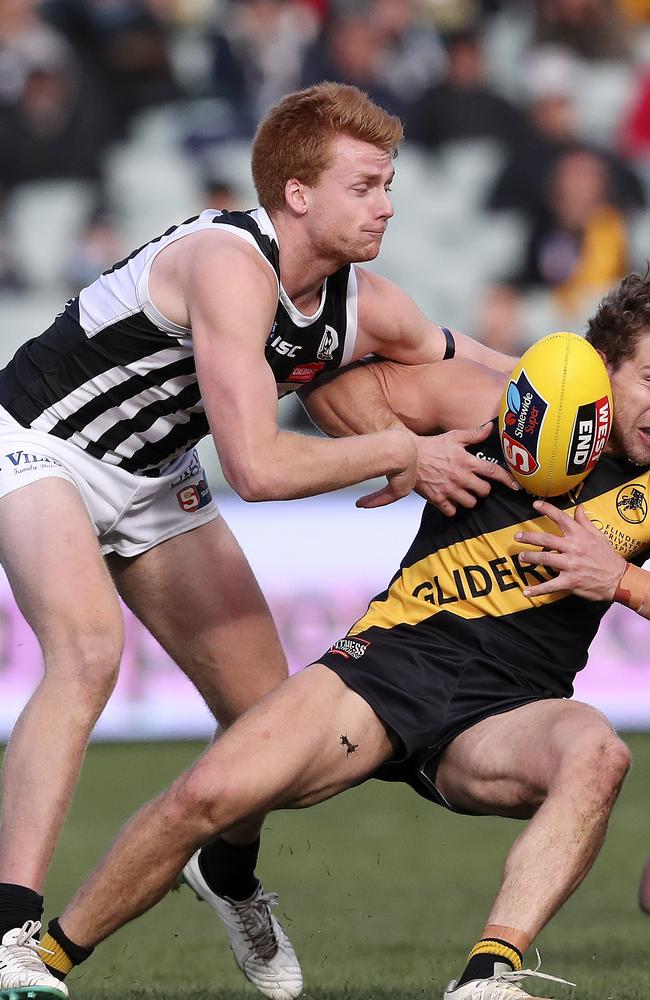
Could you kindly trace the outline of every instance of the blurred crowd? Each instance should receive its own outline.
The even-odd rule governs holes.
[[[178,119],[176,153],[191,164],[202,184],[201,200],[216,207],[248,207],[222,165],[230,145],[249,141],[261,115],[287,91],[329,78],[356,84],[404,120],[408,147],[433,166],[448,148],[487,140],[499,153],[477,210],[495,222],[513,212],[521,221],[524,243],[516,261],[480,290],[475,333],[496,346],[514,350],[526,344],[524,309],[531,293],[545,292],[563,317],[580,319],[598,295],[644,257],[629,235],[635,219],[645,216],[650,188],[650,0],[130,0],[0,0],[0,292],[16,294],[34,282],[15,257],[10,223],[13,202],[22,188],[54,181],[82,181],[87,198],[73,246],[61,256],[58,276],[72,293],[125,251],[119,205],[107,176],[113,152],[132,141],[143,115],[155,108],[174,109]],[[586,80],[599,82],[585,129],[578,96]],[[600,81],[610,81],[617,100],[601,102]],[[427,197],[437,198],[433,183]]]

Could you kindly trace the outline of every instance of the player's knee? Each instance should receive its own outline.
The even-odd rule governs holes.
[[[171,807],[179,823],[191,829],[201,842],[216,834],[221,832],[241,818],[239,805],[241,796],[236,783],[229,780],[226,774],[197,765],[179,779],[172,787],[170,801]]]
[[[617,797],[631,765],[631,753],[625,743],[613,734],[596,747],[594,755],[594,772],[599,774],[599,785],[605,797],[611,796]]]
[[[113,690],[117,679],[123,648],[123,633],[121,626],[116,628],[73,629],[61,640],[44,647],[46,673],[50,682],[64,685],[79,706],[86,704],[103,706]]]
[[[613,805],[631,765],[631,755],[628,747],[615,733],[598,728],[589,734],[585,734],[580,744],[576,746],[574,758],[571,762],[574,778],[585,790],[589,798],[598,804]]]

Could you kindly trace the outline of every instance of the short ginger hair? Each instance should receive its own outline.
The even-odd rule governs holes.
[[[306,89],[288,94],[265,115],[257,130],[252,146],[252,175],[260,204],[269,211],[283,209],[285,202],[285,188],[287,181],[294,177],[312,187],[331,161],[330,142],[337,134],[344,134],[392,152],[395,157],[403,135],[403,127],[399,118],[390,114],[372,101],[365,92],[354,86],[331,82],[325,82]]]

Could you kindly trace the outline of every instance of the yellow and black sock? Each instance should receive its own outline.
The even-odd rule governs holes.
[[[45,965],[52,974],[62,980],[75,967],[90,957],[94,949],[81,946],[70,940],[60,927],[58,918],[55,918],[48,923],[48,931],[44,936],[41,942],[42,949],[48,949],[40,953]]]
[[[456,985],[460,986],[473,980],[489,978],[495,974],[494,965],[498,963],[506,964],[514,971],[521,971],[523,954],[515,947],[507,941],[497,938],[483,938],[470,950],[466,967]]]

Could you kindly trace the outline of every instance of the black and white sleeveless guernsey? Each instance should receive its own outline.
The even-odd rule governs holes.
[[[350,362],[357,329],[357,286],[354,266],[343,267],[325,281],[318,310],[310,317],[298,312],[280,283],[278,239],[266,210],[260,208],[247,212],[218,212],[210,209],[155,238],[110,269],[70,300],[46,332],[24,344],[0,374],[0,403],[22,426],[48,433],[71,442],[98,459],[137,474],[156,477],[164,466],[190,448],[209,432],[196,374],[191,330],[168,321],[156,308],[149,297],[148,280],[153,259],[167,245],[192,233],[218,227],[240,237],[258,250],[273,270],[278,282],[278,308],[265,347],[265,357],[275,376],[279,397],[299,388],[320,373]]]

